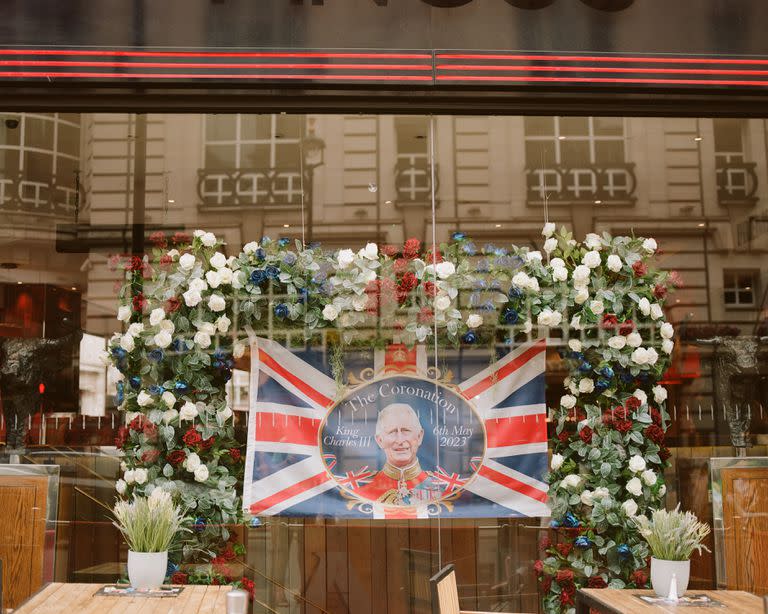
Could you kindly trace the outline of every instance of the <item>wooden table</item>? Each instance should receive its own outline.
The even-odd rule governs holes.
[[[14,610],[14,614],[155,614],[222,614],[226,612],[226,593],[232,588],[228,586],[186,586],[178,597],[142,597],[94,596],[97,591],[105,585],[99,584],[67,583],[50,583],[24,603]]]
[[[761,598],[743,591],[711,590],[687,590],[686,595],[703,594],[724,604],[725,607],[714,608],[710,607],[677,607],[670,605],[648,604],[638,599],[635,595],[655,595],[654,591],[650,590],[628,589],[579,589],[576,594],[576,614],[589,614],[591,608],[598,612],[610,614],[659,614],[663,613],[686,614],[723,614],[732,612],[742,614],[764,614],[763,603]]]

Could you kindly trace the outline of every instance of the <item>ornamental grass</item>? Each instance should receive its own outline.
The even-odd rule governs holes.
[[[638,528],[641,535],[647,542],[655,558],[660,560],[677,561],[689,560],[693,551],[709,550],[702,542],[710,532],[710,528],[708,524],[700,522],[692,512],[681,512],[679,503],[675,510],[669,511],[662,509],[653,511],[650,519],[644,516],[638,516],[633,519]]]
[[[130,550],[143,553],[162,552],[169,550],[171,545],[179,533],[190,530],[183,527],[184,511],[172,501],[170,494],[160,488],[156,488],[149,497],[134,497],[132,501],[121,500],[116,503],[113,510],[115,520],[113,524],[122,534]]]

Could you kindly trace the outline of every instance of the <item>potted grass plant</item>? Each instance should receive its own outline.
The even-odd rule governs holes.
[[[677,595],[682,596],[687,588],[690,572],[690,558],[694,550],[700,553],[702,549],[710,551],[702,542],[710,532],[709,524],[700,522],[692,512],[681,512],[678,505],[673,511],[657,510],[652,512],[650,519],[644,516],[635,517],[634,521],[641,535],[647,542],[652,552],[651,565],[651,585],[658,596],[665,597],[669,595],[671,581],[674,573],[677,583]]]
[[[134,497],[131,501],[121,500],[116,503],[113,510],[115,519],[113,523],[122,534],[129,548],[128,557],[128,575],[131,586],[137,589],[153,589],[161,586],[166,574],[169,549],[180,532],[188,531],[183,525],[184,515],[183,510],[174,503],[169,493],[157,487],[149,497]]]

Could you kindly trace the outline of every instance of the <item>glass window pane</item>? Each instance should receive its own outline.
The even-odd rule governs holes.
[[[272,167],[270,155],[270,145],[241,145],[241,167],[245,168],[260,169],[268,169]]]
[[[525,145],[526,159],[526,168],[533,168],[550,167],[555,165],[555,147],[554,143],[548,143],[541,141],[526,141]]]
[[[208,142],[217,141],[231,141],[236,139],[236,115],[225,115],[219,114],[217,115],[206,115],[206,138]]]
[[[619,140],[601,141],[599,140],[594,143],[595,153],[595,163],[601,165],[622,164],[625,162],[624,149],[624,144],[623,140]]]
[[[527,116],[524,119],[524,128],[526,136],[554,136],[554,128],[555,118],[551,117]]]
[[[744,292],[738,292],[738,300],[739,304],[747,305],[753,303],[753,295],[751,291]]]
[[[724,300],[726,304],[734,304],[736,301],[736,293],[732,291],[726,291],[724,294]]]
[[[597,136],[623,136],[623,118],[615,117],[594,117],[592,121],[593,121],[594,134]]]
[[[25,142],[26,146],[49,150],[53,150],[54,122],[48,120],[35,117],[29,117],[25,123]]]
[[[721,152],[741,152],[743,148],[742,140],[743,120],[723,118],[724,119],[714,119],[713,122],[715,146],[715,150]]]
[[[21,132],[20,128],[21,120],[20,116],[16,114],[4,114],[0,123],[0,146],[5,145],[19,145],[21,136]]]
[[[206,167],[210,169],[219,169],[236,168],[236,150],[234,145],[206,145]]]
[[[560,142],[561,152],[561,162],[564,166],[575,167],[586,167],[591,165],[589,146],[589,141],[573,140],[565,140]]]
[[[559,117],[560,133],[561,135],[570,136],[587,136],[589,133],[589,118],[585,117]]]
[[[267,115],[254,115],[252,114],[246,115],[241,115],[241,133],[240,138],[247,141],[262,140],[269,140],[271,136],[271,116]]]
[[[49,183],[53,172],[52,163],[54,158],[51,154],[27,151],[24,156],[24,164],[23,177],[28,180]]]
[[[78,155],[80,146],[80,129],[77,127],[62,123],[58,123],[58,130],[57,151],[63,153],[71,155]]]

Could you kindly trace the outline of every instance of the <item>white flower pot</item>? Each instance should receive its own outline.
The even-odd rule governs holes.
[[[136,552],[129,550],[127,563],[129,580],[132,587],[136,589],[153,589],[161,586],[165,578],[167,569],[168,555],[168,551],[148,553]]]
[[[690,571],[690,560],[682,561],[674,561],[658,559],[651,557],[651,581],[652,587],[658,596],[663,597],[668,597],[672,575],[675,574],[677,585],[677,593],[678,597],[682,597],[688,586]]]

